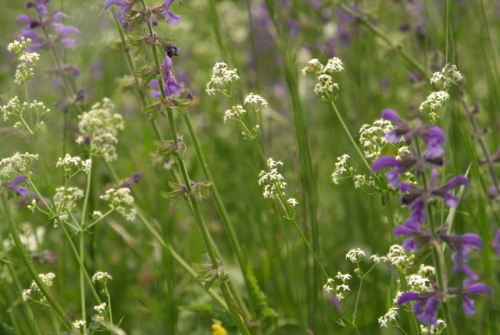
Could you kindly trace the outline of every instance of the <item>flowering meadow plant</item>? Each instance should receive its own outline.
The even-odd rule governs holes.
[[[0,296],[0,334],[210,334],[214,335],[357,334],[498,334],[500,327],[498,315],[500,238],[500,145],[498,111],[500,105],[498,55],[494,41],[498,32],[494,2],[400,1],[345,2],[316,0],[292,1],[251,0],[239,1],[123,0],[80,1],[29,0],[9,3],[0,22],[0,118]]]

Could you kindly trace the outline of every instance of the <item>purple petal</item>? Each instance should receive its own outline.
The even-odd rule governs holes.
[[[395,143],[401,140],[401,136],[397,136],[395,131],[393,130],[392,130],[388,132],[385,137],[386,141],[390,143]]]
[[[376,172],[381,169],[383,168],[392,167],[399,167],[400,165],[399,161],[394,157],[392,156],[382,156],[373,163],[372,168],[372,172]]]
[[[64,48],[69,49],[74,49],[76,45],[76,43],[75,39],[71,38],[62,38],[60,41]]]
[[[438,173],[437,169],[433,169],[432,172],[432,179],[435,179],[433,180],[437,179],[439,172]]]
[[[152,98],[159,99],[159,98],[161,95],[160,91],[158,90],[159,91],[155,90],[151,90],[150,93],[150,95]]]
[[[48,11],[46,7],[44,5],[40,4],[39,3],[36,7],[37,10],[39,15],[43,17],[43,16],[47,15]]]
[[[62,38],[64,38],[68,35],[72,33],[81,33],[80,30],[72,26],[68,25],[57,24],[53,24],[54,27],[57,33],[61,35]]]
[[[500,228],[499,228],[496,233],[495,237],[492,243],[492,247],[497,250],[497,254],[499,258],[500,256]]]
[[[106,0],[104,4],[104,5],[103,9],[105,10],[109,9],[112,5],[116,5],[121,6],[121,7],[126,6],[125,0]]]
[[[382,115],[381,115],[384,120],[389,120],[395,123],[399,120],[399,117],[397,113],[391,109],[385,109],[382,111]]]
[[[164,2],[165,10],[167,10],[168,11],[171,5],[175,0],[167,0]]]
[[[165,57],[164,63],[165,69],[165,73],[170,73],[172,68],[172,62],[171,58],[167,55]]]
[[[29,192],[28,187],[23,187],[11,186],[11,189],[19,195],[20,195],[26,198],[28,196]]]
[[[410,184],[407,182],[403,182],[402,184],[401,182],[400,188],[400,192],[405,193],[403,192],[408,192],[410,188]]]
[[[27,184],[28,180],[27,179],[20,175],[18,175],[10,184],[11,187],[14,186],[18,185],[20,183],[26,182]]]
[[[176,96],[180,95],[181,91],[181,88],[179,84],[172,78],[166,81],[165,94],[168,96],[174,95]]]
[[[427,143],[430,141],[434,140],[439,144],[444,144],[446,141],[445,135],[443,131],[440,127],[436,126],[432,126],[424,137],[424,141]]]
[[[450,191],[449,191],[445,193],[444,201],[447,206],[452,208],[457,207],[459,203],[459,199],[456,197],[452,195],[454,194]]]
[[[399,174],[401,171],[398,169],[394,169],[396,170],[389,171],[385,173],[385,175],[388,180],[389,185],[394,189],[397,189],[400,181]]]
[[[401,295],[398,300],[398,306],[400,306],[410,301],[420,301],[421,299],[420,297],[419,299],[419,294],[417,292],[413,292],[409,291],[411,292],[406,292]]]
[[[474,284],[469,287],[465,295],[467,296],[475,294],[484,294],[488,296],[491,296],[493,293],[492,289],[486,284],[482,283],[476,283],[478,284]]]
[[[412,229],[403,225],[401,225],[394,228],[394,232],[396,236],[403,235],[411,236],[412,232]]]
[[[421,223],[417,221],[412,217],[410,217],[404,221],[404,226],[412,230],[418,230],[421,225]]]
[[[427,302],[425,306],[424,312],[422,316],[420,316],[419,320],[424,324],[435,325],[433,326],[438,327],[437,320],[437,311],[439,307],[440,303],[440,302],[435,299],[435,297],[430,297]]]
[[[405,251],[413,252],[417,252],[418,250],[418,246],[414,238],[410,238],[406,240],[405,240],[402,246]]]
[[[453,178],[448,181],[448,187],[453,188],[459,185],[467,185],[468,183],[468,179],[464,175],[460,175]]]
[[[158,80],[154,79],[147,85],[150,87],[154,89],[159,91],[160,89],[159,85]]]
[[[168,17],[166,20],[166,23],[172,25],[172,26],[176,26],[180,23],[181,15],[177,15],[172,12],[168,11],[167,13]]]
[[[52,16],[52,22],[55,22],[63,18],[68,17],[70,17],[64,13],[60,11],[55,11]]]
[[[461,242],[464,244],[471,245],[475,247],[480,250],[482,250],[482,238],[476,234],[470,233],[465,234],[461,235]]]
[[[29,24],[32,20],[31,18],[26,15],[19,15],[16,19],[17,21],[22,22]]]
[[[475,307],[474,305],[475,301],[471,299],[466,297],[462,297],[462,299],[464,303],[462,304],[462,308],[467,317],[469,317],[475,314]]]
[[[444,153],[444,149],[441,146],[437,141],[435,138],[427,142],[428,145],[426,150],[423,155],[424,159],[429,160],[436,159],[442,157]]]

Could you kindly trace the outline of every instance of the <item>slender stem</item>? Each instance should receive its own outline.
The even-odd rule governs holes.
[[[160,244],[162,247],[170,252],[175,260],[189,273],[194,277],[196,277],[196,274],[189,264],[177,253],[169,243],[166,243],[162,236],[158,233],[148,221],[142,213],[141,209],[136,205],[134,203],[134,207],[137,212],[137,216],[141,222],[148,230]],[[108,162],[104,161],[104,163],[115,184],[119,183],[119,179],[114,170],[112,166]],[[223,299],[211,289],[208,292],[217,302],[227,310],[229,310],[225,303]]]
[[[40,151],[38,143],[34,129],[35,129],[32,116],[29,97],[27,85],[26,81],[24,85],[25,91],[26,101],[28,108],[28,112],[32,131],[31,132],[35,145],[37,153],[39,157],[39,161],[42,169],[42,171],[51,200],[51,203],[54,203],[53,198],[52,191],[45,168],[43,161],[40,154]]]
[[[395,242],[396,240],[394,229],[395,227],[392,212],[390,202],[390,194],[389,192],[385,192],[384,196],[385,198],[385,206],[387,214],[389,225],[391,236],[392,241]]]
[[[112,309],[111,304],[111,300],[109,292],[107,286],[106,282],[104,282],[104,286],[105,286],[106,293],[108,300],[109,313],[110,321],[111,325],[113,325]]]
[[[92,162],[87,177],[87,183],[84,201],[81,215],[80,230],[81,228],[80,237],[80,256],[84,264],[85,251],[84,248],[84,236],[85,234],[83,230],[85,224],[85,220],[87,209],[88,201],[90,193],[92,170]],[[80,291],[81,297],[82,319],[86,321],[86,313],[85,294],[84,275],[83,270],[84,269],[80,268]],[[86,323],[83,323],[83,332],[86,333]],[[89,158],[92,159],[92,157]]]
[[[12,214],[8,200],[7,193],[5,192],[1,192],[2,204],[4,209],[7,222],[10,227],[12,237],[13,237],[16,247],[29,273],[36,284],[49,303],[54,309],[65,325],[69,329],[73,329],[73,324],[55,298],[51,294],[47,286],[40,278],[36,270],[30,260],[22,243],[15,223]]]

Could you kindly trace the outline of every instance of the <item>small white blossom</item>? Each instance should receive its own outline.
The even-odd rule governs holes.
[[[351,291],[350,290],[349,286],[345,284],[340,284],[342,285],[338,285],[336,288],[337,293],[338,292],[342,290],[345,292],[347,291]]]
[[[351,262],[355,263],[359,262],[361,255],[366,256],[364,252],[359,248],[357,249],[351,249],[346,255],[346,259],[348,258]]]
[[[34,75],[33,67],[39,59],[40,55],[35,52],[30,53],[25,51],[26,47],[28,47],[31,43],[31,39],[27,39],[25,40],[23,36],[20,42],[16,40],[8,45],[7,50],[16,54],[16,57],[19,62],[16,72],[15,77],[15,83],[22,85],[27,82],[31,80]]]
[[[458,71],[455,65],[448,64],[439,72],[435,72],[430,80],[431,84],[434,84],[441,87],[442,89],[446,90],[453,84],[457,85],[457,82],[463,79],[463,75]]]
[[[292,207],[294,207],[299,204],[297,200],[294,198],[290,198],[286,201],[290,204],[291,204]]]
[[[340,279],[343,283],[345,283],[349,281],[352,277],[350,274],[343,274],[339,272],[338,272],[336,276],[336,278]]]
[[[98,312],[99,313],[103,313],[103,310],[104,312],[106,308],[106,304],[105,302],[100,305],[98,305],[94,306],[94,310]]]
[[[256,94],[251,93],[245,97],[244,101],[244,105],[248,104],[246,103],[253,104],[254,104],[258,106],[260,105],[260,107],[256,109],[256,111],[260,111],[261,109],[266,108],[268,104],[266,100],[261,97],[260,95],[256,95]]]
[[[317,75],[324,73],[324,66],[317,60],[319,59],[313,59],[308,62],[306,67],[303,70],[302,68],[302,73],[303,75],[307,75],[308,73],[319,74]]]
[[[395,298],[393,302],[394,304],[398,304],[398,301],[401,296],[404,292],[400,291],[398,291]]]
[[[224,117],[224,123],[228,120],[232,119],[237,121],[241,120],[241,116],[247,111],[240,105],[235,106],[237,107],[233,107],[225,112]]]
[[[432,334],[434,335],[441,334],[444,329],[447,326],[444,320],[440,319],[437,320],[438,326],[437,328],[432,325],[431,325],[427,327],[421,324],[420,327],[421,333],[424,334]]]
[[[284,177],[278,173],[277,166],[279,165],[283,165],[283,163],[279,161],[274,161],[271,157],[266,161],[271,172],[261,171],[259,175],[260,179],[258,180],[259,185],[265,184],[264,191],[264,198],[268,198],[279,199],[279,188],[282,194],[285,194],[281,191],[286,187],[286,182],[284,182]]]
[[[84,172],[88,175],[91,169],[92,165],[92,160],[90,159],[86,159],[88,160],[82,161],[82,167]]]
[[[380,327],[387,327],[387,323],[391,321],[395,321],[396,323],[396,319],[398,315],[398,308],[396,307],[391,307],[386,314],[378,319],[378,321],[380,325]]]
[[[438,91],[440,92],[434,92],[429,95],[426,100],[421,105],[419,109],[422,111],[426,108],[431,109],[429,110],[434,111],[440,107],[443,106],[444,102],[449,99],[449,95],[447,92],[443,91]]]
[[[217,85],[222,85],[236,81],[240,79],[237,73],[237,69],[230,70],[226,64],[222,62],[220,63],[216,63],[212,71],[212,76],[210,82],[207,84],[206,91],[209,95],[214,94],[220,90]]]
[[[95,284],[96,281],[107,281],[107,279],[112,279],[111,274],[110,276],[107,272],[99,271],[95,273],[92,278],[91,277],[93,283]]]
[[[338,300],[340,301],[346,298],[345,297],[342,293],[336,293],[335,295]]]
[[[32,291],[31,289],[24,289],[22,295],[22,297],[23,301],[27,301],[31,299],[31,295]]]
[[[351,157],[349,155],[345,154],[340,157],[337,158],[338,162],[334,164],[336,166],[335,170],[332,175],[332,179],[335,184],[338,184],[339,178],[343,173],[348,171],[349,168],[347,164],[347,160]]]
[[[383,256],[379,257],[378,255],[373,255],[369,258],[371,259],[376,263],[387,262],[387,257]]]
[[[399,269],[405,269],[411,266],[415,256],[414,255],[410,253],[405,251],[400,245],[395,245],[391,246],[388,254],[387,255],[387,259],[390,261],[391,265],[395,266]]]
[[[435,273],[435,269],[434,267],[422,264],[421,265],[418,272],[419,275],[426,276],[434,275]]]
[[[73,324],[75,327],[76,328],[78,329],[86,324],[86,321],[80,320],[76,320],[78,321],[74,321]]]
[[[334,57],[334,58],[329,59],[327,64],[324,68],[324,72],[329,73],[331,73],[340,72],[344,70],[343,65],[341,61],[338,57]]]
[[[374,160],[380,157],[383,147],[387,144],[386,137],[387,133],[391,131],[394,127],[391,121],[381,119],[377,120],[371,125],[366,124],[362,126],[359,132],[360,136],[359,140],[363,147],[365,157]],[[400,139],[403,141],[403,138]]]
[[[69,219],[69,213],[73,211],[76,206],[76,201],[84,197],[84,191],[76,187],[69,187],[65,189],[64,187],[56,188],[56,192],[54,196],[54,203],[55,207],[59,214],[59,218],[62,220]]]
[[[63,167],[64,169],[69,168],[70,168],[74,165],[75,167],[79,167],[81,163],[81,158],[77,156],[72,157],[68,154],[67,153],[63,160],[63,158],[59,158],[58,162],[56,162],[56,167]]]
[[[17,153],[10,157],[5,158],[0,161],[0,176],[7,177],[14,173],[26,175],[28,172],[31,164],[33,160],[38,160],[38,155],[35,155],[27,153],[23,154]]]
[[[431,283],[429,279],[417,274],[413,274],[407,277],[407,281],[409,286],[412,291],[422,292],[429,288],[430,287],[429,283]]]
[[[94,211],[92,215],[92,220],[94,220],[94,221],[102,218],[103,216],[103,214],[99,211]]]
[[[132,221],[134,220],[136,215],[136,211],[133,207],[134,198],[130,194],[130,189],[125,187],[123,188],[119,188],[118,190],[112,189],[107,190],[105,194],[100,196],[101,199],[109,202],[109,206],[113,209],[117,211],[124,216],[127,220]]]

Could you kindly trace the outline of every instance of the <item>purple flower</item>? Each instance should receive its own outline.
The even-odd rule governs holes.
[[[29,192],[28,187],[18,187],[17,185],[21,183],[28,183],[27,179],[20,175],[18,175],[13,181],[9,182],[2,182],[1,187],[9,189],[13,191],[18,195],[20,195],[25,198],[28,196]]]
[[[162,65],[163,74],[165,82],[165,93],[168,97],[172,95],[176,96],[180,95],[181,89],[180,85],[176,82],[174,77],[173,76],[171,71],[172,67],[172,62],[171,58],[167,55],[166,54],[165,58],[163,66]]]
[[[120,9],[114,14],[118,19],[122,25],[125,25],[125,18],[124,18],[126,13],[131,10],[132,6],[133,6],[135,1],[130,4],[125,0],[106,0],[104,4],[103,10],[108,10],[111,6],[116,5],[120,7]]]
[[[412,308],[415,315],[420,322],[426,325],[432,325],[438,328],[437,317],[437,312],[444,295],[434,286],[432,291],[427,292],[423,293],[411,292],[404,292],[398,300],[398,305],[400,306],[408,302],[413,301],[417,302]]]
[[[393,167],[396,169],[386,172],[385,175],[388,180],[390,186],[395,189],[399,187],[400,180],[399,175],[403,173],[410,168],[416,163],[416,160],[409,156],[404,156],[399,160],[392,156],[382,156],[373,163],[372,168],[372,172],[376,172],[384,168]]]
[[[171,4],[176,0],[166,0],[164,4],[164,9],[162,13],[166,18],[166,23],[171,25],[176,26],[180,23],[181,15],[177,15],[170,11],[170,8]]]
[[[167,56],[168,55],[171,59],[174,56],[179,56],[180,48],[174,45],[170,45],[166,47]]]
[[[141,176],[138,172],[135,173],[124,181],[121,186],[121,187],[125,187],[131,189],[133,185],[139,183],[140,178]]]
[[[494,240],[492,242],[492,246],[495,250],[496,249],[498,257],[500,257],[500,228],[499,228],[496,233]]]
[[[349,31],[348,26],[355,22],[355,18],[354,18],[346,12],[340,8],[336,8],[336,12],[338,20],[337,25],[337,29],[343,44],[345,47],[349,47],[351,40],[351,35],[352,35]],[[348,8],[355,13],[355,9],[354,5],[348,5]]]
[[[75,99],[75,101],[80,101],[84,99],[85,97],[85,90],[83,89],[79,89],[77,93],[77,95]]]
[[[290,31],[290,37],[295,38],[298,33],[299,29],[299,25],[298,25],[297,21],[291,18],[289,18],[288,23],[289,23]]]
[[[462,308],[465,314],[469,317],[475,314],[475,310],[474,301],[468,296],[476,294],[483,294],[491,297],[493,293],[490,287],[483,283],[478,283],[472,285],[468,287],[466,293],[462,297],[463,305],[462,303]]]

